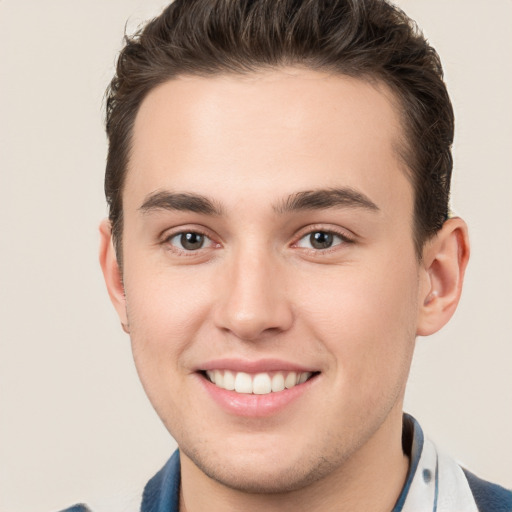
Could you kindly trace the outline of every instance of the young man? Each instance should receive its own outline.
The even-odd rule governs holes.
[[[101,263],[109,292],[124,330],[130,334],[136,366],[149,399],[180,448],[142,493],[142,511],[317,510],[383,511],[511,511],[512,492],[480,480],[437,451],[412,418],[402,413],[404,393],[416,336],[433,334],[450,319],[458,303],[469,252],[465,222],[448,216],[453,115],[437,55],[403,13],[383,1],[177,0],[124,46],[108,95],[107,128],[110,143],[105,182],[111,216],[101,226]]]

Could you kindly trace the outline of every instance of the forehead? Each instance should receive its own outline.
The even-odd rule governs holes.
[[[236,190],[242,195],[273,192],[285,194],[320,187],[352,187],[370,196],[375,192],[392,203],[396,194],[405,192],[410,195],[409,184],[397,149],[402,138],[402,130],[393,95],[383,84],[348,77],[309,70],[291,68],[243,75],[221,75],[210,77],[183,76],[169,81],[155,88],[142,103],[136,118],[125,190],[141,202],[145,194],[161,189],[191,191],[206,195],[216,192],[220,197]]]

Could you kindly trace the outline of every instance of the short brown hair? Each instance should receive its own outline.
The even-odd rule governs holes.
[[[122,207],[122,194],[130,151],[134,121],[139,108],[146,95],[159,84],[183,74],[205,76],[223,73],[251,73],[259,70],[294,65],[366,79],[379,80],[388,85],[396,95],[406,138],[400,153],[407,165],[415,196],[414,215],[414,239],[417,253],[420,258],[424,242],[441,228],[447,217],[452,163],[451,149],[454,127],[453,110],[443,79],[442,67],[437,53],[428,43],[413,21],[398,8],[383,0],[176,0],[132,37],[127,37],[117,62],[116,73],[107,91],[106,126],[109,143],[105,180],[105,190],[118,258],[121,263]]]

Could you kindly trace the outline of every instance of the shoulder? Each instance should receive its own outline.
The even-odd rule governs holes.
[[[481,479],[465,469],[463,470],[476,503],[478,507],[479,512],[512,512],[512,491],[504,488],[496,484]]]
[[[71,507],[65,509],[60,512],[91,512],[89,508],[83,504],[78,504]]]
[[[145,486],[142,499],[141,512],[150,512],[160,510],[164,510],[168,512],[177,512],[179,508],[180,472],[180,456],[177,449],[164,466]]]
[[[459,511],[470,512],[512,512],[512,491],[479,478],[464,468],[448,455],[441,450],[430,440],[424,436],[421,428],[417,421],[410,416],[404,415],[403,441],[404,451],[410,457],[410,470],[403,490],[393,512],[411,512],[426,511],[449,512]]]
[[[177,449],[167,462],[147,483],[142,491],[137,491],[136,495],[124,496],[122,500],[117,500],[114,502],[110,499],[108,504],[104,503],[98,503],[90,504],[90,508],[84,504],[78,504],[60,511],[61,512],[127,512],[131,511],[146,512],[155,512],[164,510],[167,512],[179,512],[180,466],[180,459],[179,452]]]

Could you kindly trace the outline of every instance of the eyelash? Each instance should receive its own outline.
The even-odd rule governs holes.
[[[291,245],[291,247],[298,248],[310,253],[319,254],[328,254],[334,251],[338,250],[339,246],[354,243],[354,239],[345,233],[335,229],[327,229],[321,226],[309,226],[306,231],[302,232]],[[207,234],[202,229],[192,228],[188,230],[185,229],[167,234],[163,237],[162,244],[166,246],[169,250],[184,256],[194,256],[199,254],[203,249],[216,248],[222,245],[215,241]],[[302,247],[298,244],[303,240],[317,233],[337,237],[340,241],[331,246],[322,249],[306,247]],[[177,247],[171,243],[173,239],[187,235],[198,235],[204,238],[205,243],[209,243],[209,248],[203,245],[195,250]]]
[[[339,250],[340,246],[347,244],[352,244],[356,241],[350,236],[340,230],[324,227],[326,226],[309,226],[305,232],[304,230],[292,245],[292,247],[297,247],[315,255],[327,255],[334,251]],[[322,249],[304,247],[300,247],[298,244],[303,240],[317,233],[321,233],[325,235],[330,235],[339,239],[340,241],[329,247]]]
[[[190,229],[182,229],[178,231],[166,234],[163,238],[162,243],[169,250],[184,256],[195,256],[203,249],[211,248],[202,246],[196,250],[181,248],[176,246],[171,243],[172,240],[178,237],[182,237],[185,235],[198,235],[204,238],[205,242],[211,244],[211,246],[215,246],[219,247],[221,245],[219,243],[214,241],[211,236],[210,236],[202,230],[197,228]]]

